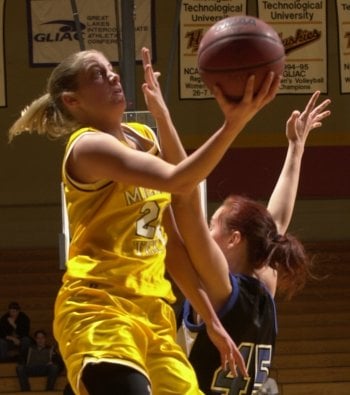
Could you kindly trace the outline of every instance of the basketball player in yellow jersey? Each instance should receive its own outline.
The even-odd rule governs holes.
[[[89,367],[99,362],[95,369],[104,368],[102,361],[108,363],[115,362],[120,368],[118,372],[129,376],[129,385],[136,394],[143,388],[148,388],[150,378],[145,362],[150,359],[157,369],[163,365],[174,371],[179,371],[187,379],[183,388],[184,393],[198,393],[190,387],[196,384],[196,379],[191,368],[179,349],[168,341],[174,337],[172,311],[169,304],[175,301],[169,281],[164,278],[164,265],[166,237],[160,223],[163,211],[170,202],[170,194],[151,189],[103,180],[96,183],[84,184],[75,181],[66,170],[67,158],[77,142],[87,134],[102,133],[90,128],[82,128],[73,134],[69,140],[63,165],[63,176],[72,236],[68,266],[56,303],[55,334],[61,341],[61,354],[68,357],[68,371],[77,378],[82,367],[81,350],[88,351],[82,363],[87,366],[84,379],[90,388],[101,390],[101,383],[97,381],[94,374],[88,375]],[[154,155],[160,154],[153,131],[143,124],[123,125],[127,137],[143,145],[142,150]],[[160,377],[154,376],[152,380],[152,386],[161,389]],[[91,321],[91,325],[81,325],[81,317]],[[161,351],[165,345],[169,350],[168,354]],[[169,375],[167,379],[169,386],[173,375]],[[173,384],[175,389],[179,384],[177,378]],[[80,303],[83,294],[86,303]],[[132,374],[131,369],[142,374]],[[91,337],[95,339],[91,349]],[[116,351],[111,351],[110,344]]]
[[[123,394],[184,395],[200,394],[195,374],[187,359],[175,340],[176,327],[173,310],[169,304],[174,301],[170,284],[164,277],[165,267],[164,262],[166,239],[162,226],[163,222],[178,242],[176,253],[181,259],[171,272],[188,299],[204,320],[209,336],[219,350],[223,365],[227,362],[232,371],[236,363],[244,371],[244,362],[237,348],[220,323],[200,284],[172,223],[168,207],[171,193],[188,194],[208,175],[245,125],[255,114],[275,97],[280,80],[270,74],[258,94],[253,96],[254,77],[248,81],[244,98],[240,103],[228,103],[218,91],[217,101],[224,114],[224,123],[198,150],[178,164],[173,164],[169,151],[164,159],[152,131],[142,125],[126,125],[121,122],[125,106],[125,99],[119,76],[102,53],[94,50],[87,50],[70,55],[53,70],[47,85],[47,93],[33,102],[9,130],[10,139],[24,131],[33,131],[52,137],[70,136],[63,162],[63,175],[70,226],[71,240],[67,270],[55,304],[54,332],[66,366],[69,380],[76,394],[105,395]],[[160,95],[150,96],[143,85],[146,99],[162,136],[166,136],[170,124],[168,111]],[[173,241],[167,248],[174,248]]]

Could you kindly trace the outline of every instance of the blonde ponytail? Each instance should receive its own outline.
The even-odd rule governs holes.
[[[78,75],[84,65],[85,59],[93,53],[100,53],[95,50],[88,50],[71,54],[58,65],[53,70],[47,84],[47,93],[35,100],[27,107],[22,112],[20,118],[16,120],[9,130],[9,141],[11,142],[13,138],[25,132],[32,133],[37,133],[40,135],[45,135],[49,138],[54,139],[71,134],[73,131],[81,126],[72,116],[67,110],[63,104],[61,98],[63,92],[75,92],[78,88]]]
[[[74,122],[68,119],[67,115],[63,114],[62,112],[51,99],[50,95],[46,93],[34,101],[22,111],[20,118],[16,120],[9,130],[9,142],[13,141],[13,138],[25,132],[30,133],[36,133],[40,135],[45,135],[50,138],[55,139],[71,133]]]

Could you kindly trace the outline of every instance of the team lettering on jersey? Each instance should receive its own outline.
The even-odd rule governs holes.
[[[127,205],[130,205],[143,200],[151,196],[153,196],[161,193],[160,191],[156,190],[139,187],[133,187],[135,188],[131,191],[129,190],[124,192],[125,200]]]

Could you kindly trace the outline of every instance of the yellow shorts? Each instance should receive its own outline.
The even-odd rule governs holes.
[[[150,381],[153,395],[197,395],[202,393],[199,389],[195,373],[181,348],[176,342],[176,325],[173,309],[164,301],[158,298],[148,297],[140,297],[126,299],[112,294],[99,286],[89,287],[87,283],[77,281],[68,285],[63,285],[57,297],[55,307],[54,334],[66,365],[69,380],[76,394],[87,394],[80,379],[84,365],[90,361],[100,361],[113,362],[132,367],[144,374]]]

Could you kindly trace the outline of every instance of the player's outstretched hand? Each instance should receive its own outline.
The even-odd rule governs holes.
[[[145,81],[142,85],[142,89],[144,94],[146,104],[149,110],[152,114],[156,120],[159,116],[165,115],[163,114],[169,111],[164,100],[158,80],[160,76],[160,72],[154,71],[151,63],[151,59],[149,49],[143,47],[141,52],[142,56],[142,60],[144,72],[144,77]]]
[[[207,324],[207,332],[209,337],[218,350],[220,354],[221,362],[222,369],[226,370],[230,370],[233,375],[236,376],[238,375],[237,367],[243,377],[248,377],[248,373],[246,367],[243,357],[236,345],[232,339],[221,324],[217,324],[219,325],[214,325],[210,328]]]
[[[299,144],[304,146],[310,131],[313,129],[318,128],[322,126],[322,120],[329,116],[331,114],[330,110],[325,110],[331,102],[331,99],[326,99],[318,105],[316,106],[317,101],[320,95],[320,91],[316,91],[311,97],[306,106],[303,112],[297,110],[293,111],[290,117],[287,121],[286,126],[286,135],[289,141]]]

